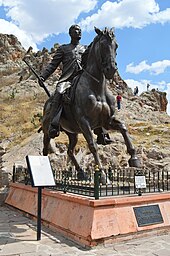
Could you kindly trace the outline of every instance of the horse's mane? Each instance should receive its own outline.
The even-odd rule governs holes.
[[[115,37],[114,33],[113,28],[111,29],[105,28],[102,32],[102,34],[101,34],[96,35],[94,39],[88,46],[82,55],[81,65],[83,69],[85,69],[87,65],[87,61],[89,53],[90,50],[92,45],[96,43],[98,41],[99,41],[100,38],[103,33],[103,35],[107,35],[112,41]],[[95,29],[96,31],[96,28]]]
[[[83,53],[82,55],[81,64],[82,68],[85,69],[87,64],[87,61],[89,53],[90,48],[93,42],[90,43],[90,44]]]

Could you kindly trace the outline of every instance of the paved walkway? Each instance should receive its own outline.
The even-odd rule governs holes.
[[[129,241],[116,243],[114,244],[105,246],[101,245],[91,249],[84,248],[80,246],[66,238],[43,227],[42,228],[42,236],[40,241],[37,241],[36,222],[28,218],[23,216],[21,212],[19,212],[12,208],[5,205],[0,207],[0,256],[66,256],[109,256],[170,256],[170,233],[157,236],[142,238],[134,239]]]

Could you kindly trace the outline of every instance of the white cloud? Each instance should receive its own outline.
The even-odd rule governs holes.
[[[167,93],[167,98],[168,102],[167,111],[168,115],[170,115],[170,83],[167,84],[165,81],[162,81],[156,84],[155,84],[148,80],[144,80],[138,81],[131,79],[126,79],[125,81],[130,88],[134,91],[134,89],[137,85],[139,89],[139,94],[140,94],[145,91],[147,91],[147,86],[148,82],[150,85],[149,89],[151,90],[152,89],[157,89],[158,87],[159,91],[162,91]]]
[[[138,28],[142,28],[149,24],[154,23],[160,23],[162,24],[170,21],[170,7],[163,11],[160,11],[159,6],[155,0],[120,0],[115,2],[107,1],[105,2],[98,11],[98,12],[92,15],[81,21],[81,26],[90,31],[92,27],[97,26],[102,27],[107,26],[119,28],[129,27]]]
[[[7,21],[4,23],[0,22],[0,28],[3,24],[3,32],[1,29],[1,33],[9,33],[9,31],[13,29],[13,34],[16,35],[23,45],[25,47],[27,47],[27,42],[25,42],[25,37],[27,36],[29,42],[32,41],[29,46],[31,45],[35,48],[35,44],[42,42],[46,38],[51,35],[61,33],[68,31],[70,24],[74,24],[79,15],[83,12],[88,12],[96,6],[97,0],[82,0],[84,1],[76,0],[39,0],[0,0],[0,6],[5,7],[6,15],[11,22]]]
[[[22,45],[22,46],[27,50],[31,44],[35,51],[36,49],[37,51],[37,47],[34,41],[31,36],[27,34],[24,30],[19,29],[18,26],[17,26],[11,22],[5,21],[7,20],[0,19],[0,23],[1,33],[6,34],[12,34],[16,36]]]
[[[138,74],[145,71],[149,71],[149,73],[156,75],[158,75],[165,72],[166,69],[170,67],[170,60],[165,60],[154,62],[150,65],[144,60],[145,61],[140,62],[139,64],[135,66],[134,63],[132,63],[128,64],[126,68],[126,72],[137,74]]]
[[[104,2],[100,9],[97,9],[98,5],[101,2],[98,0],[30,0],[0,0],[0,6],[5,7],[6,15],[10,21],[6,21],[2,30],[9,34],[10,28],[14,28],[13,34],[17,36],[25,48],[29,46],[25,40],[27,36],[29,42],[34,48],[35,44],[40,43],[45,39],[51,35],[67,32],[70,25],[76,22],[81,14],[89,13],[91,11],[95,11],[95,13],[81,20],[80,24],[84,30],[93,30],[94,26],[101,27],[101,28],[105,26],[119,28],[128,27],[141,28],[152,23],[164,23],[170,21],[170,7],[160,12],[159,6],[155,0],[126,0],[108,1]],[[0,25],[2,29],[2,20]]]
[[[159,23],[163,24],[170,20],[170,8],[167,8],[166,10],[156,13],[153,15],[153,23]]]

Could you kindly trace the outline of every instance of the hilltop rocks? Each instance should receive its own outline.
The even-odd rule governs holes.
[[[22,59],[24,55],[25,51],[25,50],[22,46],[18,40],[14,35],[0,34],[0,78],[4,76],[7,76],[19,71],[22,66]]]
[[[14,35],[0,34],[0,63],[6,64],[7,63],[10,61],[15,63],[18,60],[22,59],[23,55],[24,57],[25,50],[22,46],[20,42],[18,40]]]
[[[166,96],[166,92],[163,92],[153,89],[150,91],[148,91],[141,94],[142,102],[142,103],[146,105],[151,106],[152,110],[155,111],[161,111],[166,112],[167,108],[168,101],[167,100]]]

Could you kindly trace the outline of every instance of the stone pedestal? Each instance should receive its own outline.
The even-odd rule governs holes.
[[[117,240],[123,240],[135,237],[138,235],[146,235],[150,233],[164,231],[170,227],[170,194],[168,193],[147,194],[140,196],[118,196],[96,200],[88,197],[81,196],[60,192],[43,189],[42,198],[42,222],[49,227],[58,231],[68,237],[84,245],[93,246],[102,243],[111,243]],[[10,183],[10,190],[7,198],[6,203],[18,209],[35,217],[37,214],[37,189],[27,185]],[[155,204],[159,206],[163,220],[162,223],[155,224],[139,227],[136,218],[133,207],[152,205]]]

